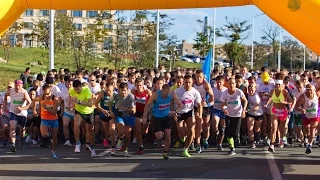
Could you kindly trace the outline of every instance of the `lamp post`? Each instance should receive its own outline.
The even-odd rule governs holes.
[[[158,8],[157,13],[157,28],[156,43],[156,68],[158,68],[159,64],[159,32],[160,26],[159,28],[160,24],[160,12]]]
[[[252,44],[251,51],[251,69],[253,69],[253,59],[254,45],[254,29],[255,31],[254,27],[255,29],[255,25],[254,21],[255,23],[255,18],[260,16],[264,15],[264,13],[256,15],[253,13],[252,20],[252,39],[251,46]]]

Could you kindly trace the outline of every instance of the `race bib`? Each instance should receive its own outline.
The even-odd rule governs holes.
[[[136,102],[142,104],[146,104],[146,97],[140,97],[142,98],[138,97],[136,98]]]
[[[165,103],[167,104],[159,104],[158,109],[159,110],[165,110],[169,108],[170,107],[170,103]]]
[[[21,100],[19,100],[13,99],[12,104],[15,105],[23,105],[23,101]]]

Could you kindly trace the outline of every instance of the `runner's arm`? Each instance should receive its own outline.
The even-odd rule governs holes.
[[[32,102],[32,100],[30,98],[29,93],[28,95],[27,91],[25,91],[24,96],[24,98],[27,102],[26,106],[22,107],[21,105],[21,110],[28,110]]]
[[[59,105],[59,99],[60,98],[56,97],[54,99],[54,104],[52,108],[46,108],[47,111],[51,114],[56,115],[57,113],[57,109]]]
[[[214,103],[214,94],[211,86],[208,82],[204,81],[207,83],[204,84],[204,88],[205,88],[209,96],[209,102],[208,102],[210,105],[211,107]]]
[[[5,113],[8,109],[7,108],[7,97],[10,96],[10,91],[6,91],[3,102],[3,110]]]
[[[150,110],[151,104],[154,103],[155,99],[156,101],[157,96],[157,92],[153,93],[151,97],[149,99],[144,108],[144,112],[143,116],[146,118],[148,113]]]
[[[94,98],[90,97],[92,98],[89,98],[87,102],[77,100],[78,104],[81,105],[90,107],[93,106],[94,102],[93,104]]]
[[[172,96],[174,101],[178,106],[176,110],[174,111],[179,112],[182,110],[183,106],[182,102],[180,100],[177,95],[173,92],[172,91]]]
[[[99,93],[96,99],[95,100],[95,106],[98,110],[102,112],[103,111],[105,110],[101,107],[99,102],[100,102],[103,96],[103,91],[99,92]]]
[[[295,110],[302,112],[304,111],[304,108],[300,107],[304,104],[304,95],[302,95],[304,94],[300,95],[295,105]]]

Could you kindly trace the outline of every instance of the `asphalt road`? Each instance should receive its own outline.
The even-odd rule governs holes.
[[[130,151],[132,157],[123,157],[123,153],[118,151],[115,157],[110,156],[110,151],[102,147],[97,147],[98,158],[91,158],[89,152],[82,148],[81,153],[77,154],[73,153],[73,147],[59,147],[57,151],[58,159],[52,159],[50,148],[44,149],[40,148],[30,147],[22,151],[18,149],[16,153],[9,152],[8,149],[0,148],[0,180],[33,179],[73,179],[77,180],[86,179],[112,179],[116,180],[131,179],[178,179],[269,179],[293,179],[320,180],[320,148],[314,147],[312,154],[308,155],[304,154],[305,148],[289,147],[282,149],[276,148],[276,154],[271,154],[266,152],[266,148],[260,147],[255,149],[245,148],[237,148],[237,154],[231,157],[226,155],[227,149],[222,152],[215,149],[211,148],[200,154],[193,153],[192,158],[186,158],[180,157],[181,153],[181,149],[170,149],[170,160],[166,161],[162,159],[162,149],[153,148],[153,145],[147,145],[144,155],[135,155],[135,151]],[[133,144],[131,150],[136,149]]]

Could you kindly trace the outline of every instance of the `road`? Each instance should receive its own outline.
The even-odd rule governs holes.
[[[195,154],[190,158],[186,158],[180,157],[181,149],[170,149],[170,160],[166,161],[162,159],[162,149],[153,148],[153,144],[146,147],[145,155],[136,155],[131,151],[131,157],[123,157],[123,152],[117,152],[116,156],[111,157],[110,152],[102,147],[97,147],[98,158],[90,158],[90,153],[83,148],[81,153],[77,154],[73,153],[73,147],[59,147],[57,153],[59,159],[52,159],[50,149],[46,149],[30,147],[22,151],[18,149],[16,153],[8,152],[8,149],[0,148],[0,180],[15,180],[22,179],[26,180],[45,179],[73,179],[77,180],[84,179],[112,179],[116,180],[131,179],[179,179],[266,179],[295,179],[320,180],[320,148],[314,147],[312,155],[304,155],[305,148],[293,147],[289,147],[282,149],[276,148],[276,153],[272,154],[266,153],[266,148],[260,147],[253,149],[241,147],[237,149],[237,154],[231,157],[226,155],[226,150],[222,152],[215,149],[211,148],[200,154]],[[133,145],[132,150],[136,147]]]

